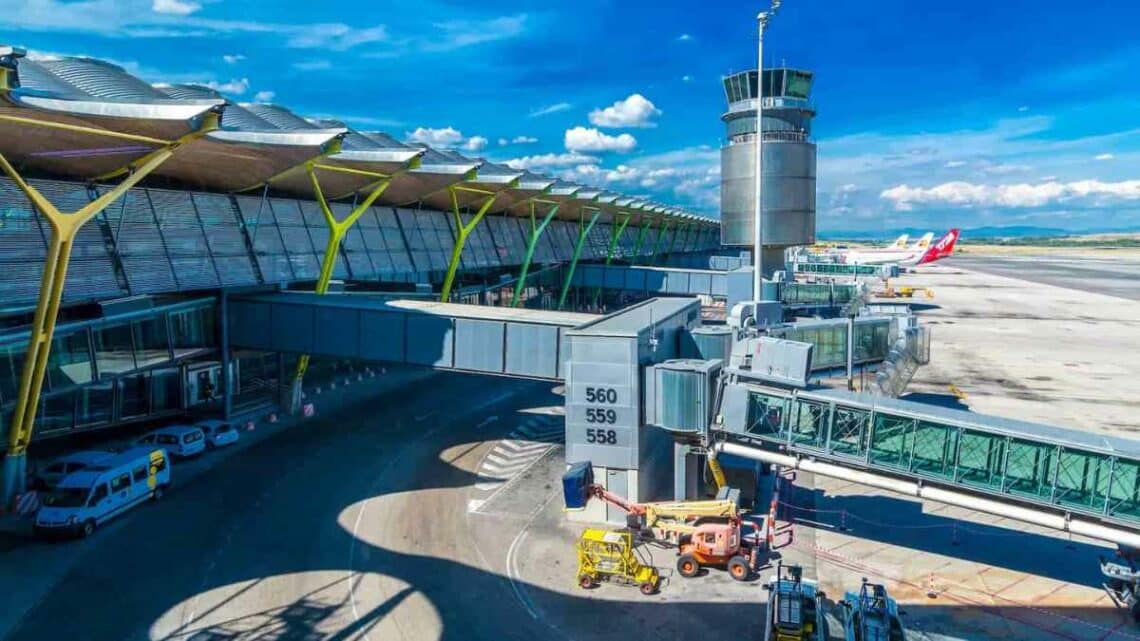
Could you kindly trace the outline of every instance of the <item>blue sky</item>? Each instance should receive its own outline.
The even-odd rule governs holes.
[[[719,148],[723,140],[721,75],[754,66],[756,3],[641,2],[594,0],[531,2],[346,2],[223,0],[0,0],[6,29],[0,39],[46,54],[85,55],[111,60],[151,82],[210,82],[238,101],[274,101],[305,115],[338,117],[359,128],[380,129],[407,140],[421,140],[683,207],[716,216],[719,204]],[[818,227],[822,231],[1017,224],[1079,229],[1140,226],[1140,82],[1140,43],[1134,38],[1140,4],[1090,0],[1077,5],[1046,0],[959,0],[955,2],[787,0],[765,37],[768,59],[815,71],[816,139],[819,145]]]

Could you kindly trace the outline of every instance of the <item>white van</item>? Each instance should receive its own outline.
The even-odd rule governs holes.
[[[170,484],[170,464],[165,450],[151,447],[137,447],[113,456],[65,477],[50,491],[43,495],[42,506],[37,513],[34,528],[37,535],[44,538],[65,535],[89,536],[99,525],[150,498],[159,499],[164,495]]]
[[[156,446],[166,449],[172,457],[185,458],[195,456],[205,451],[206,447],[205,435],[199,427],[185,425],[172,425],[152,431],[139,438],[133,443],[137,446]]]

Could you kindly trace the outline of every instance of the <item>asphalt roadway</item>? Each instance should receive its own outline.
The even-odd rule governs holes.
[[[287,431],[220,463],[204,476],[99,532],[84,554],[9,635],[12,641],[191,639],[195,641],[348,639],[397,640],[442,639],[537,639],[550,637],[548,628],[524,615],[507,579],[494,570],[502,561],[485,557],[471,542],[463,508],[467,487],[475,481],[468,458],[477,458],[500,421],[493,418],[552,395],[548,384],[473,376],[443,375],[413,389],[355,401]],[[502,533],[508,543],[514,532]]]
[[[1066,288],[1092,292],[1133,300],[1140,301],[1140,261],[1133,258],[1116,257],[1098,258],[1047,254],[1030,256],[986,256],[956,255],[945,263],[950,266],[959,266],[966,269]]]

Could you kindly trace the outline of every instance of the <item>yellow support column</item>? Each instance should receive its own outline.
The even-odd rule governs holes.
[[[463,249],[467,238],[489,210],[496,199],[498,193],[460,187],[453,187],[449,189],[451,197],[453,212],[456,223],[456,238],[449,264],[447,273],[441,289],[441,302],[448,302],[450,297]],[[488,195],[486,199],[469,223],[464,225],[460,214],[458,200],[456,192],[459,190]]]
[[[62,212],[37,190],[26,182],[4,156],[0,153],[0,166],[49,223],[51,231],[38,299],[18,391],[17,402],[9,430],[8,451],[5,457],[2,498],[6,505],[15,493],[22,492],[25,488],[26,451],[32,436],[55,328],[74,240],[81,227],[156,169],[173,154],[176,145],[170,144],[146,157],[125,180],[95,200],[72,213]]]
[[[366,198],[362,201],[341,222],[336,219],[320,185],[316,172],[317,168],[333,171],[343,171],[339,168],[327,165],[319,165],[311,162],[305,167],[312,183],[314,194],[323,214],[329,234],[319,275],[314,288],[314,294],[323,295],[327,293],[335,268],[341,244],[346,233],[388,188],[394,176],[385,176],[375,183]],[[304,354],[299,359],[292,383],[290,398],[290,407],[295,414],[300,408],[303,379],[310,362],[310,355]],[[361,174],[359,170],[346,170],[345,173]],[[383,174],[370,174],[377,177]]]

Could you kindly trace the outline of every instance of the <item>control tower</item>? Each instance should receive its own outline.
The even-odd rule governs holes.
[[[762,217],[763,263],[766,274],[782,268],[784,250],[792,246],[813,244],[815,240],[816,170],[816,145],[810,141],[811,121],[815,114],[810,105],[811,72],[787,68],[776,68],[763,71],[763,150]],[[721,241],[724,246],[752,246],[755,209],[755,162],[757,73],[754,69],[723,78],[728,110],[722,117],[727,129],[727,144],[721,149]]]

